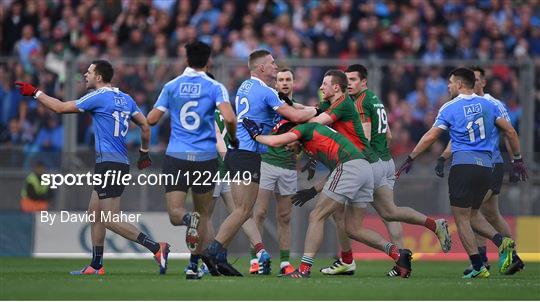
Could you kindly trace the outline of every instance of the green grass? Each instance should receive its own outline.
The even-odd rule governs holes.
[[[165,276],[157,276],[157,266],[150,260],[105,260],[107,276],[72,276],[67,273],[88,264],[88,260],[54,259],[0,258],[0,299],[21,300],[211,300],[378,300],[386,299],[399,300],[504,300],[540,299],[540,263],[527,263],[524,271],[512,276],[502,276],[492,270],[492,276],[488,279],[461,280],[461,272],[467,263],[445,262],[430,262],[418,261],[413,263],[413,274],[410,279],[388,278],[383,275],[392,265],[391,261],[369,262],[357,261],[357,273],[353,276],[330,277],[321,275],[317,270],[330,262],[330,259],[318,259],[315,264],[315,271],[310,279],[290,279],[278,278],[274,275],[268,276],[256,276],[248,275],[243,278],[219,277],[206,276],[201,280],[185,280],[183,269],[187,262],[183,260],[171,260],[169,266],[169,274]],[[234,265],[243,271],[247,270],[247,260],[243,259]]]

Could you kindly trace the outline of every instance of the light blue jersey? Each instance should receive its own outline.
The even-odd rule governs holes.
[[[504,163],[500,150],[499,145],[500,134],[499,130],[496,126],[493,133],[494,137],[495,147],[494,149],[492,157],[493,157],[493,163],[495,164],[500,163]],[[510,124],[511,122],[507,110],[504,104],[500,101],[489,94],[484,94],[483,97],[489,100],[490,100],[496,104],[499,109],[501,113],[503,118],[505,118]]]
[[[239,149],[261,153],[267,152],[267,146],[259,143],[252,139],[247,131],[242,124],[242,120],[247,117],[258,124],[262,129],[262,134],[269,134],[274,126],[279,120],[281,116],[275,111],[285,103],[279,99],[277,91],[267,85],[259,79],[255,77],[251,77],[251,79],[244,81],[238,89],[235,100],[235,106],[238,123],[237,134],[240,144]]]
[[[129,164],[126,145],[126,135],[128,131],[131,117],[141,113],[131,96],[114,87],[103,87],[85,95],[76,101],[77,108],[82,112],[90,112],[93,117],[93,122],[95,139],[96,163],[109,161]]]
[[[207,76],[203,71],[199,72],[187,67],[183,74],[165,84],[154,106],[158,110],[170,113],[171,127],[171,132],[166,154],[175,158],[192,161],[204,161],[216,158],[217,154],[216,150],[215,123],[214,113],[218,105],[224,102],[229,102],[228,93],[223,85]]]
[[[495,123],[496,119],[503,117],[501,112],[495,103],[488,99],[475,94],[469,95],[460,94],[456,97],[441,107],[433,126],[449,131],[452,144],[452,148],[453,158],[452,165],[461,164],[473,164],[488,167],[493,167],[492,151],[493,152],[495,143],[494,134],[496,126]]]

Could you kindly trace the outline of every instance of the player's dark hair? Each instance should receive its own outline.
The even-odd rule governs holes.
[[[475,65],[468,68],[470,69],[474,72],[476,71],[480,73],[481,77],[484,78],[485,76],[485,70],[479,66],[477,65]]]
[[[254,65],[255,61],[266,56],[271,55],[271,54],[268,50],[262,49],[258,49],[260,50],[256,50],[251,53],[250,54],[248,60],[248,67],[251,71],[252,70],[256,67]]]
[[[366,67],[360,64],[353,64],[349,66],[348,66],[346,70],[345,71],[346,73],[351,72],[357,72],[361,80],[366,79],[367,79],[368,75],[368,72]]]
[[[473,71],[470,69],[462,67],[460,67],[455,69],[450,73],[450,76],[454,75],[452,76],[459,78],[467,88],[474,88],[474,86],[476,79]]]
[[[330,76],[332,77],[331,83],[333,84],[337,84],[339,85],[342,92],[347,92],[348,80],[346,75],[343,71],[335,69],[331,69],[333,70],[328,70],[323,77]]]
[[[280,126],[276,132],[276,134],[281,134],[285,133],[289,131],[296,126],[297,126],[297,124],[292,122],[285,122]]]
[[[95,66],[94,70],[97,75],[101,75],[104,83],[109,83],[111,82],[114,75],[114,70],[110,62],[109,62],[105,60],[95,60],[91,63]]]
[[[293,80],[295,77],[294,71],[290,68],[282,68],[277,72],[290,72],[292,75]]]
[[[188,66],[194,68],[202,68],[206,66],[208,62],[209,58],[211,54],[211,49],[209,45],[205,43],[200,41],[196,41],[185,46],[187,58]]]

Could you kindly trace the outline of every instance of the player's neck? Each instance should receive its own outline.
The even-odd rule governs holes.
[[[473,89],[462,89],[458,91],[460,95],[461,94],[466,95],[471,95],[475,93]]]
[[[485,94],[483,90],[481,91],[480,91],[477,93],[476,94],[480,96],[484,96],[484,94]]]
[[[104,87],[112,87],[111,83],[96,83],[95,87],[96,89],[100,89]]]
[[[251,76],[256,78],[260,80],[266,84],[266,85],[271,86],[272,86],[272,81],[271,77],[265,76],[265,75],[253,72],[252,71]]]
[[[331,104],[332,104],[342,99],[343,97],[344,99],[344,94],[335,94],[337,95],[332,96],[329,100]]]

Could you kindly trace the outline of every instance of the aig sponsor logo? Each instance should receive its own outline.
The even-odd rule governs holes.
[[[195,97],[196,97],[200,96],[201,92],[201,84],[195,83],[181,83],[180,88],[180,96]]]

